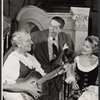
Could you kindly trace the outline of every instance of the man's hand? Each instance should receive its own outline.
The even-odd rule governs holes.
[[[65,44],[64,45],[62,50],[68,49],[68,47],[67,43]]]

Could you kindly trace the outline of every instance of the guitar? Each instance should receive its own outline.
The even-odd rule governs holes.
[[[43,77],[42,76],[39,72],[35,71],[33,71],[30,73],[29,74],[26,78],[21,78],[17,80],[17,83],[22,85],[29,86],[31,83],[31,85],[35,83],[36,83],[36,86],[37,88],[42,90],[44,92],[40,93],[40,96],[42,96],[46,94],[47,92],[47,85],[46,81],[51,79],[55,77],[54,75],[56,75],[59,71],[63,70],[63,65],[61,65],[61,66],[51,72],[47,74]],[[61,58],[64,53],[64,51],[62,51],[58,58],[52,66],[56,63],[58,63],[59,59],[61,59]],[[27,99],[24,100],[36,100],[31,96],[29,94]],[[31,99],[28,99],[29,98]]]
[[[55,78],[53,77],[54,75],[64,68],[61,66],[60,67],[49,73],[49,74],[48,74],[43,77],[42,76],[39,72],[36,71],[33,71],[32,72],[28,74],[28,76],[26,78],[19,78],[17,81],[17,83],[23,85],[23,86],[28,86],[33,84],[34,85],[35,82],[35,85],[38,89],[41,89],[43,92],[40,93],[40,96],[42,96],[46,94],[48,89],[47,89],[48,87],[47,83],[46,82],[48,80],[52,79],[52,77]],[[28,98],[30,98],[29,100],[31,99],[31,100],[34,100],[34,98],[31,95],[28,95]],[[24,96],[25,97],[25,95],[23,93],[22,96]],[[26,99],[25,100],[26,100]],[[28,100],[28,99],[27,100]]]

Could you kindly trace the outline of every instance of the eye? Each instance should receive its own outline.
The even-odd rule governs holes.
[[[56,26],[54,26],[54,29],[58,29],[58,27]]]
[[[84,46],[85,46],[84,42],[83,45]]]
[[[86,48],[88,48],[90,47],[86,45]]]
[[[49,26],[50,27],[52,27],[51,23]]]

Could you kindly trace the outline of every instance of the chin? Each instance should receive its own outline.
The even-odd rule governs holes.
[[[86,55],[88,53],[84,52],[81,52],[81,54]]]
[[[31,48],[28,48],[27,50],[28,52],[31,51]]]

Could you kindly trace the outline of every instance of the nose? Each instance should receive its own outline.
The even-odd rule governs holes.
[[[52,31],[54,31],[54,27],[52,26],[51,26],[48,28]]]
[[[81,48],[85,49],[87,47],[84,46]]]
[[[33,44],[33,41],[31,39],[31,44]]]
[[[31,39],[29,43],[32,44],[33,44],[33,41]]]
[[[54,27],[52,27],[51,30],[54,31]]]

